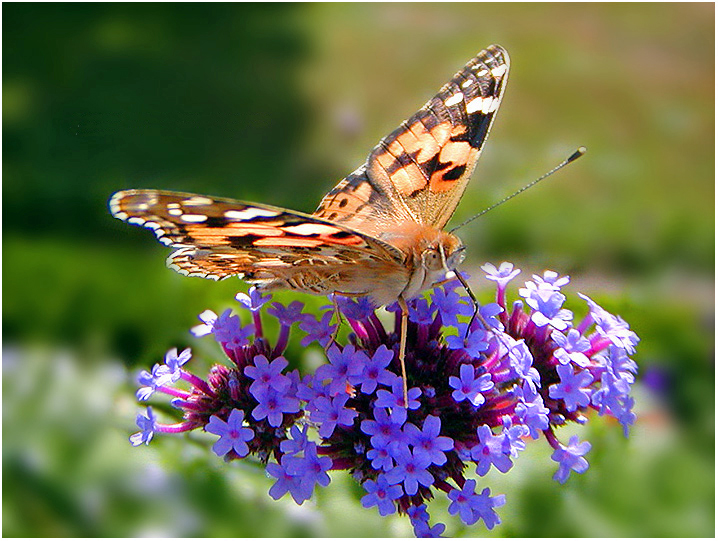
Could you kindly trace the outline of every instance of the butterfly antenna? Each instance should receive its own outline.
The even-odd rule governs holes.
[[[553,174],[585,154],[587,147],[581,146],[565,160],[543,175],[519,189],[510,195],[497,202],[461,223],[449,231],[451,233],[468,224],[488,212],[512,199],[520,194]]]

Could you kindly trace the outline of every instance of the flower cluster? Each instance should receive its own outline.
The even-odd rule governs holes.
[[[236,297],[251,314],[252,324],[245,325],[229,310],[219,316],[207,310],[198,317],[203,323],[192,330],[195,336],[212,335],[222,347],[231,364],[214,366],[205,380],[184,370],[192,352],[171,350],[163,363],[140,375],[137,399],[144,401],[159,391],[173,397],[172,404],[182,412],[183,421],[172,425],[160,424],[150,408],[136,420],[141,431],[130,438],[134,446],[149,442],[155,432],[181,432],[200,428],[219,437],[212,450],[229,461],[255,454],[275,481],[268,494],[277,499],[288,493],[299,505],[312,496],[315,485],[327,486],[329,470],[347,470],[367,492],[360,501],[364,507],[376,507],[382,517],[397,512],[408,516],[418,537],[435,537],[444,532],[444,524],[430,525],[426,502],[442,491],[449,501],[448,511],[469,525],[482,521],[489,530],[500,522],[496,509],[505,503],[504,495],[491,495],[489,488],[477,489],[477,479],[493,468],[505,474],[529,440],[543,437],[554,450],[552,458],[559,466],[554,478],[563,484],[571,472],[585,472],[590,444],[573,436],[567,444],[559,442],[554,430],[570,421],[585,423],[588,409],[615,417],[627,431],[635,419],[630,389],[638,366],[629,358],[639,340],[622,319],[607,312],[588,297],[580,295],[588,304],[587,315],[575,325],[572,313],[563,307],[566,296],[560,291],[570,280],[550,270],[528,281],[517,292],[522,299],[507,305],[506,287],[520,272],[507,262],[497,268],[487,263],[482,269],[497,288],[496,302],[480,307],[475,315],[473,304],[459,293],[458,279],[437,286],[428,297],[410,300],[405,360],[409,401],[405,402],[399,357],[401,312],[397,304],[386,308],[393,315],[393,328],[388,328],[367,300],[335,296],[319,317],[304,313],[302,302],[263,307],[270,299],[255,288]],[[306,333],[300,344],[318,343],[326,350],[327,363],[302,378],[297,370],[287,372],[288,362],[283,355],[293,326]],[[263,334],[262,311],[278,320],[281,330],[274,346]],[[352,329],[344,345],[333,339],[342,320]],[[174,385],[182,379],[187,390]]]

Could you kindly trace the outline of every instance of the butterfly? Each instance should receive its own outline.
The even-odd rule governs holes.
[[[406,396],[405,352],[408,310],[406,302],[444,278],[464,260],[464,246],[458,237],[444,229],[458,204],[472,174],[500,104],[509,72],[509,56],[501,46],[493,45],[478,53],[428,102],[373,148],[364,164],[337,184],[321,201],[313,215],[268,205],[177,192],[138,189],[116,192],[108,204],[113,217],[154,231],[160,242],[175,249],[168,258],[168,266],[181,274],[218,280],[235,275],[266,290],[283,289],[322,295],[368,296],[377,307],[397,302],[403,310],[399,354]]]

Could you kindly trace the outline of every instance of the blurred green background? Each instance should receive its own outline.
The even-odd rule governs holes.
[[[508,498],[492,536],[713,537],[714,525],[714,4],[675,4],[17,4],[3,4],[3,535],[8,536],[410,536],[408,521],[360,508],[358,486],[343,473],[302,507],[268,498],[271,481],[252,463],[226,465],[209,453],[203,437],[157,437],[151,446],[133,450],[126,439],[135,429],[134,376],[174,346],[192,346],[206,364],[220,357],[211,340],[193,340],[187,332],[201,310],[231,307],[240,281],[217,283],[178,276],[164,268],[165,250],[150,233],[112,220],[105,205],[112,192],[127,187],[153,187],[256,200],[312,212],[323,193],[364,160],[369,148],[411,114],[482,47],[498,42],[511,53],[512,71],[503,104],[482,160],[455,217],[456,224],[546,171],[582,144],[589,148],[587,156],[542,185],[485,216],[461,232],[470,254],[466,266],[485,300],[491,289],[479,281],[478,264],[511,260],[524,270],[523,278],[549,267],[573,276],[569,292],[582,291],[624,317],[642,338],[636,358],[642,372],[636,391],[638,420],[627,441],[616,424],[599,417],[576,431],[593,443],[590,471],[560,486],[549,479],[555,469],[546,444],[533,443],[508,475],[490,475],[487,484]],[[487,536],[484,526],[462,527],[440,501],[431,517],[448,522],[447,533],[460,536]],[[582,302],[569,306],[582,314]]]

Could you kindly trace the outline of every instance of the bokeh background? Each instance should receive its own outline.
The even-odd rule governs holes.
[[[11,4],[2,5],[3,295],[3,534],[7,536],[410,536],[409,521],[360,508],[357,484],[342,473],[302,507],[268,498],[271,481],[251,462],[227,465],[210,453],[202,437],[157,437],[148,448],[132,449],[126,439],[135,429],[134,377],[173,347],[194,347],[199,365],[221,358],[211,339],[194,340],[187,332],[202,309],[224,310],[243,284],[232,280],[219,283],[181,277],[164,268],[165,250],[150,233],[112,220],[105,204],[113,191],[131,187],[155,187],[254,200],[310,211],[334,183],[361,163],[372,146],[420,106],[477,51],[494,41],[509,49],[513,66],[502,109],[474,178],[456,214],[455,224],[543,173],[582,144],[588,155],[546,182],[462,230],[477,291],[487,300],[490,288],[480,282],[479,264],[511,260],[529,274],[551,267],[574,277],[569,291],[583,291],[630,322],[642,340],[635,358],[642,369],[636,391],[638,420],[627,440],[618,426],[598,417],[576,431],[593,443],[590,471],[561,486],[549,479],[555,469],[547,445],[534,442],[508,475],[489,475],[487,484],[507,497],[501,525],[488,534],[481,524],[468,529],[436,505],[432,518],[449,522],[447,533],[460,536],[714,536],[714,4],[635,4]]]

